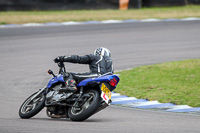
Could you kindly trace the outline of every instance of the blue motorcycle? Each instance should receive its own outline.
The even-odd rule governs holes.
[[[98,77],[94,78],[89,78],[82,81],[77,85],[77,91],[73,92],[69,91],[68,93],[62,91],[65,86],[65,76],[67,73],[63,62],[58,62],[59,69],[59,73],[56,75],[50,70],[47,72],[53,76],[45,87],[36,92],[26,99],[19,109],[19,116],[24,119],[30,118],[34,116],[38,113],[46,106],[46,113],[48,117],[55,118],[69,118],[73,121],[83,121],[87,119],[94,114],[110,105],[112,92],[116,87],[120,79],[117,75],[109,74],[111,75],[102,75]]]

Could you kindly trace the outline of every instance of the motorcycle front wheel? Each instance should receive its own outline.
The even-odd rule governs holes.
[[[21,106],[19,110],[19,116],[24,119],[26,119],[30,118],[34,116],[38,113],[44,108],[45,104],[45,95],[44,95],[41,93],[35,97],[35,96],[37,93],[37,92],[31,95],[31,96],[27,98]],[[31,98],[36,97],[33,99]]]
[[[90,99],[89,97],[84,104],[80,107],[79,108],[75,107],[70,107],[68,111],[68,117],[73,121],[83,121],[85,120],[95,113],[95,112],[98,108],[100,104],[100,95],[98,91],[94,90],[89,90],[84,93],[85,94],[86,94],[90,95]],[[75,102],[73,106],[78,106],[83,103],[79,102]]]

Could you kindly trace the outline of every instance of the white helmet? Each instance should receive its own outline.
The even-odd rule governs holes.
[[[102,47],[98,47],[94,52],[94,55],[107,56],[111,57],[111,52],[106,48]]]

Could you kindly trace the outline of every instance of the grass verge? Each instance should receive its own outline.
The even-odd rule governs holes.
[[[135,68],[130,70],[119,72],[121,79],[117,88],[115,91],[123,95],[132,96],[145,99],[152,100],[157,100],[163,103],[174,103],[180,105],[189,105],[195,107],[200,107],[200,71],[200,59],[190,59],[192,60],[187,60],[160,64],[144,66]]]
[[[153,8],[143,8],[138,10],[136,9],[132,9],[124,11],[120,10],[78,10],[58,11],[18,11],[0,12],[0,24],[15,24],[32,23],[36,23],[55,22],[76,21],[81,21],[104,20],[113,19],[118,20],[133,19],[137,19],[158,18],[162,19],[169,18],[175,18],[196,17],[200,17],[200,5],[187,5],[189,6],[177,7]]]

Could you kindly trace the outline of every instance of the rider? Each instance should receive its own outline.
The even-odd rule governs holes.
[[[54,60],[55,63],[62,62],[67,62],[83,64],[89,64],[89,66],[90,72],[82,73],[70,73],[75,81],[78,83],[83,80],[87,78],[92,78],[97,77],[103,75],[113,74],[113,68],[111,56],[111,52],[106,48],[102,47],[98,47],[94,52],[94,54],[84,55],[86,56],[72,55],[68,57],[66,56],[59,56],[56,58]],[[71,84],[71,86],[75,86],[73,81],[74,80],[71,80],[74,84]],[[67,85],[69,83],[68,81]],[[75,87],[73,88],[77,89]]]

